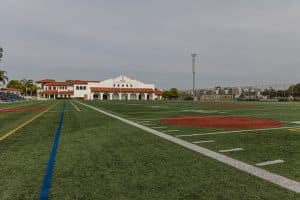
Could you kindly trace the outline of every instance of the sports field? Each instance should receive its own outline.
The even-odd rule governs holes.
[[[206,199],[210,200],[229,199],[300,199],[300,103],[244,102],[194,102],[134,101],[33,101],[14,104],[0,104],[0,199],[81,199]]]

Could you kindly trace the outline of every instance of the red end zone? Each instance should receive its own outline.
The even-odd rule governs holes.
[[[216,116],[206,115],[198,116],[200,115],[196,116],[178,116],[165,118],[161,119],[161,121],[168,124],[186,126],[194,127],[213,128],[236,129],[251,129],[272,128],[280,127],[284,124],[281,122],[269,119],[265,119],[252,117],[234,116]]]
[[[43,111],[47,109],[48,108],[41,107],[43,108],[34,107],[32,108],[10,108],[0,109],[0,113],[4,113],[17,112],[30,112],[39,111]]]

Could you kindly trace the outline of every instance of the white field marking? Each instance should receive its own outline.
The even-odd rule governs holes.
[[[136,118],[133,118],[131,117],[127,119],[133,120],[136,120]]]
[[[299,126],[292,126],[290,127],[286,127],[274,128],[258,129],[241,130],[231,131],[212,132],[208,133],[191,134],[187,135],[178,135],[175,137],[191,137],[195,136],[212,135],[223,134],[227,133],[231,133],[248,132],[263,131],[274,130],[287,129],[296,128],[300,128]]]
[[[300,121],[292,121],[294,122],[290,122],[288,123],[300,124]]]
[[[166,130],[163,132],[179,132],[181,130]]]
[[[160,129],[164,129],[169,127],[165,126],[162,126],[160,127],[152,127],[150,128]]]
[[[74,107],[76,110],[80,112],[81,110],[72,102],[70,102]]]
[[[160,120],[162,118],[153,118],[151,119],[138,119],[141,121],[145,120],[149,121]]]
[[[160,108],[162,106],[146,106],[144,107],[155,108]]]
[[[139,120],[136,122],[143,123],[150,123],[150,121],[143,121]]]
[[[222,153],[227,152],[240,151],[245,150],[242,148],[232,148],[234,149],[228,149],[220,150],[218,151]]]
[[[285,161],[281,160],[275,160],[273,161],[268,161],[255,164],[257,166],[263,166],[275,164],[283,163]]]
[[[195,144],[208,143],[212,143],[216,141],[212,140],[204,140],[202,141],[197,141],[191,142]]]
[[[228,165],[242,171],[270,182],[297,193],[300,193],[300,182],[295,181],[279,175],[257,167],[243,162],[229,157],[227,156],[200,146],[191,143],[164,133],[139,124],[134,122],[118,116],[102,110],[93,106],[79,102],[77,102],[91,109],[99,112],[103,114],[119,120],[119,121],[123,122],[140,129],[157,136],[179,145],[185,147],[185,148],[199,153],[203,155]]]
[[[141,125],[150,126],[154,126],[156,124],[143,124]]]

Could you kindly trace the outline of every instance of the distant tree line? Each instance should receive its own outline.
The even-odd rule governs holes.
[[[20,80],[10,80],[7,85],[8,88],[20,89],[22,94],[22,95],[27,96],[35,96],[37,92],[37,86],[35,85],[33,80],[29,79],[24,79]]]
[[[178,92],[177,88],[170,88],[172,89],[163,91],[162,96],[163,99],[170,100],[177,100],[179,96],[179,92]]]
[[[269,88],[264,90],[262,94],[262,95],[267,96],[270,98],[281,97],[289,97],[291,96],[296,97],[300,97],[300,83],[299,83],[295,85],[291,85],[287,90],[276,90],[273,88]]]

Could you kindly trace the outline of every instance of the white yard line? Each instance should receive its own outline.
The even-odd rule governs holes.
[[[300,182],[295,181],[279,175],[257,167],[243,162],[229,157],[227,156],[200,146],[188,142],[183,140],[164,133],[139,124],[118,116],[102,110],[93,106],[81,102],[77,102],[103,114],[119,120],[130,125],[162,138],[191,150],[199,153],[203,155],[211,158],[245,172],[280,186],[287,189],[295,192],[300,193]]]
[[[254,164],[257,166],[263,166],[275,164],[283,163],[285,161],[281,160],[276,160],[272,161],[268,161],[260,163]]]
[[[263,131],[274,130],[287,129],[296,128],[300,128],[299,126],[292,126],[290,127],[286,127],[274,128],[258,129],[239,130],[233,131],[226,131],[216,132],[204,133],[194,134],[178,135],[175,137],[189,137],[198,136],[209,135],[213,135],[229,133],[233,133],[248,132]]]
[[[181,130],[166,130],[163,132],[179,132]]]
[[[139,118],[138,122],[141,123],[150,123],[150,121],[148,120],[140,120]]]
[[[212,143],[216,141],[212,140],[203,140],[201,141],[197,141],[191,142],[195,144],[208,143]]]
[[[141,121],[145,120],[149,121],[160,120],[162,118],[153,118],[151,119],[138,119]]]
[[[223,153],[228,152],[241,151],[245,149],[241,148],[232,148],[234,149],[229,149],[219,150],[219,152]]]
[[[76,110],[80,112],[81,110],[72,102],[70,102],[74,107]]]
[[[147,123],[141,125],[150,126],[154,126],[156,124],[145,124]]]
[[[300,121],[291,121],[293,122],[289,122],[289,123],[300,124]]]
[[[150,128],[160,129],[164,129],[169,127],[165,126],[162,126],[160,127],[152,127]]]

